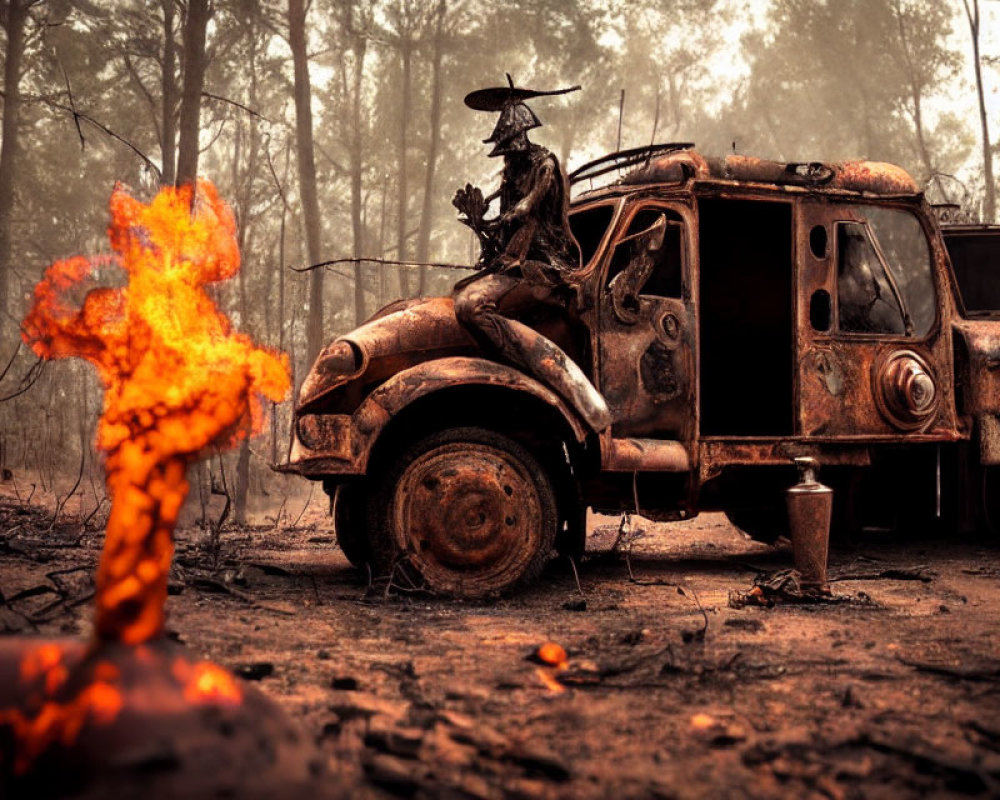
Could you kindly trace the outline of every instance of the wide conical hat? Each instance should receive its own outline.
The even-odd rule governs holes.
[[[529,89],[511,86],[486,88],[470,92],[464,99],[465,104],[473,110],[498,112],[515,103],[541,96],[559,95],[579,90],[581,86],[577,85],[572,87],[563,89],[546,91]]]

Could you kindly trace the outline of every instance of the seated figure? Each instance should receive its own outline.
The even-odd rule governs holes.
[[[483,142],[494,144],[489,157],[505,157],[500,189],[485,199],[479,189],[468,185],[457,193],[453,203],[466,216],[461,220],[475,231],[481,240],[480,272],[455,284],[454,295],[456,316],[480,345],[542,381],[570,402],[598,433],[612,421],[605,400],[578,366],[553,342],[516,319],[541,305],[567,311],[575,298],[573,275],[579,267],[578,250],[568,224],[568,185],[557,158],[549,150],[528,140],[527,131],[542,124],[523,100],[541,95],[563,93],[574,89],[545,92],[517,88],[512,85],[475,91],[465,98],[466,105],[477,110],[497,111],[501,114],[491,136]],[[490,203],[498,197],[500,201],[499,216],[490,220],[483,219]]]

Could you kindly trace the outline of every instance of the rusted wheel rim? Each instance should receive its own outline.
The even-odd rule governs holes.
[[[478,443],[454,443],[423,453],[406,468],[398,483],[391,515],[394,536],[401,551],[407,554],[411,563],[431,586],[445,591],[473,594],[501,588],[515,580],[531,563],[540,545],[543,516],[542,501],[530,472],[517,458],[501,449]]]

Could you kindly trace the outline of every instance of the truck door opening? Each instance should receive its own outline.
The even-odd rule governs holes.
[[[790,203],[706,198],[699,200],[700,280],[700,431],[703,436],[780,436],[793,434],[792,207]]]

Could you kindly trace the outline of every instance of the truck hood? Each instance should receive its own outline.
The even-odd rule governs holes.
[[[452,297],[434,297],[398,302],[384,308],[358,328],[334,340],[321,351],[299,389],[297,413],[314,410],[330,401],[336,390],[363,377],[363,385],[371,386],[412,365],[443,356],[474,354],[479,351],[474,341],[456,319]],[[347,412],[354,409],[338,409]]]

